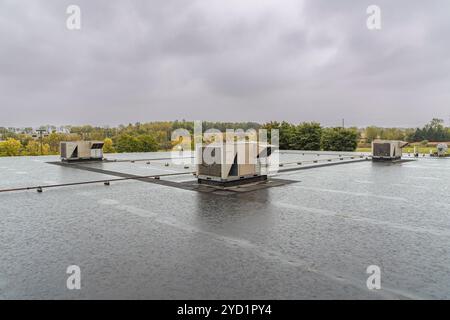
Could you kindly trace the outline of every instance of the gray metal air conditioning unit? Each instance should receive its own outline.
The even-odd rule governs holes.
[[[408,145],[408,142],[399,141],[391,140],[374,140],[372,143],[372,161],[385,161],[396,160],[401,159],[402,155],[402,148]]]
[[[436,152],[433,156],[442,157],[447,157],[448,155],[447,156],[448,145],[445,143],[439,143],[436,147],[437,151]]]
[[[196,149],[197,165],[197,176],[199,184],[205,184],[223,186],[229,186],[238,185],[267,180],[268,157],[271,155],[273,147],[269,145],[255,142],[225,142],[221,143],[213,143],[206,145],[198,145]]]
[[[97,160],[99,161],[103,160],[103,150],[102,150],[104,143],[103,141],[75,141],[73,142],[61,142],[60,146],[61,156],[61,161],[78,161],[89,160],[93,161]]]

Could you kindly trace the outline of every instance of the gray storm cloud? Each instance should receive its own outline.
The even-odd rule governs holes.
[[[420,1],[386,1],[212,0],[189,1],[175,0],[154,1],[84,0],[71,1],[51,0],[1,0],[0,8],[0,126],[35,126],[41,124],[115,124],[141,121],[188,119],[227,121],[253,121],[286,120],[293,122],[316,120],[326,125],[338,125],[343,117],[348,125],[418,126],[435,117],[450,119],[450,2],[445,0],[428,2]],[[366,28],[366,9],[371,3],[381,7],[382,29],[377,32]],[[81,9],[81,30],[67,30],[66,25],[66,7],[76,3]]]

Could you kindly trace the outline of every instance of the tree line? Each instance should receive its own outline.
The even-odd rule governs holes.
[[[171,139],[171,134],[175,129],[184,128],[193,134],[195,122],[182,120],[173,121],[138,123],[112,127],[80,126],[68,126],[69,133],[61,133],[53,132],[45,136],[41,141],[31,136],[32,129],[22,133],[14,133],[5,128],[0,128],[0,156],[36,155],[45,154],[43,155],[59,154],[60,141],[95,140],[105,141],[104,153],[127,152],[150,152],[162,150],[170,150],[175,146]],[[358,146],[368,147],[374,139],[403,140],[411,142],[434,141],[450,141],[450,128],[444,126],[443,119],[434,119],[421,128],[384,128],[372,126],[363,129],[335,127],[324,127],[316,122],[306,122],[294,124],[285,121],[281,122],[274,121],[262,124],[254,122],[202,122],[203,131],[214,128],[223,132],[227,129],[269,129],[279,129],[279,149],[288,150],[354,151]]]
[[[422,128],[384,128],[373,126],[365,128],[364,133],[365,139],[369,143],[378,138],[389,140],[402,140],[410,142],[425,142],[429,141],[438,142],[446,142],[450,141],[450,128],[444,126],[444,122],[442,119],[434,118]]]
[[[313,150],[336,151],[355,151],[358,143],[359,135],[357,128],[348,128],[338,127],[330,128],[322,127],[318,122],[304,122],[296,125],[286,122],[271,122],[263,125],[262,128],[269,130],[274,129],[279,129],[279,148],[283,150]]]
[[[126,152],[152,152],[162,150],[171,150],[175,144],[171,141],[172,131],[179,128],[184,128],[193,134],[194,126],[194,122],[182,120],[174,121],[139,123],[124,125],[120,125],[116,127],[100,127],[87,125],[83,126],[66,126],[70,133],[63,133],[53,132],[42,137],[42,145],[40,139],[32,136],[32,130],[30,127],[22,133],[18,133],[12,132],[6,128],[0,128],[0,149],[0,156],[16,156],[55,155],[60,153],[60,141],[97,140],[104,141],[105,144],[103,149],[105,153]],[[258,129],[261,125],[254,122],[231,123],[217,122],[203,122],[203,130],[214,128],[224,131],[227,129],[237,129],[241,128],[247,130],[251,128]]]

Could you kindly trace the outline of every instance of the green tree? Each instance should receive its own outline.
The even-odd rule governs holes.
[[[386,129],[382,129],[381,135],[381,139],[390,140],[404,140],[406,137],[405,133],[402,129],[396,128],[384,128]]]
[[[365,133],[366,142],[369,143],[370,143],[374,140],[381,137],[381,133],[382,129],[378,127],[374,126],[370,126],[366,128],[364,133]]]
[[[115,145],[118,152],[153,152],[159,150],[159,145],[156,140],[152,135],[146,134],[135,136],[125,133],[120,135],[116,137]]]
[[[268,137],[270,140],[271,136],[271,129],[275,129],[279,130],[279,148],[282,150],[288,150],[293,149],[292,142],[293,144],[295,131],[295,126],[289,123],[284,121],[281,123],[274,121],[273,122],[267,123],[262,126],[263,129],[267,129],[268,133]]]
[[[322,129],[319,123],[313,122],[307,123],[309,122],[304,122],[293,128],[293,133],[291,137],[290,148],[297,150],[320,150],[321,146],[321,141]]]
[[[322,134],[321,145],[323,150],[328,151],[353,151],[357,148],[358,134],[354,129],[348,129],[340,127],[334,128],[327,128],[323,129]]]
[[[43,138],[43,142],[49,145],[51,154],[58,154],[60,150],[60,142],[63,141],[74,141],[81,140],[79,135],[78,134],[74,134],[56,133],[54,132]]]
[[[139,142],[139,152],[153,152],[158,151],[159,147],[158,143],[157,143],[155,138],[153,136],[146,134],[148,135],[139,135],[137,138]]]
[[[129,134],[120,134],[116,139],[115,143],[116,149],[119,152],[139,152],[140,150],[139,140],[135,137]]]
[[[279,129],[279,148],[282,150],[290,150],[294,149],[292,145],[294,140],[295,132],[295,126],[287,122],[283,121],[280,126]]]
[[[436,142],[441,141],[446,141],[450,140],[450,129],[444,127],[444,122],[442,119],[434,118],[427,124],[422,128],[416,128],[415,132],[407,137],[409,141],[413,142],[417,142],[425,140],[434,141]]]

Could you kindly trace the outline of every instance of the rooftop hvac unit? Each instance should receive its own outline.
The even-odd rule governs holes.
[[[439,143],[437,146],[437,150],[436,155],[439,157],[445,157],[448,149],[448,147],[446,143]]]
[[[71,161],[94,160],[103,160],[103,150],[102,150],[104,143],[103,141],[76,141],[74,142],[61,142],[60,147],[61,153],[61,157],[62,161]]]
[[[271,154],[272,150],[272,146],[262,144],[255,142],[226,142],[222,143],[214,143],[203,146],[204,145],[197,146],[197,157],[198,161],[197,170],[197,176],[199,184],[205,184],[227,186],[238,185],[258,181],[262,181],[267,179],[267,159]]]
[[[372,158],[374,161],[393,160],[399,160],[402,156],[402,148],[408,145],[408,142],[389,140],[374,140],[372,143]]]

